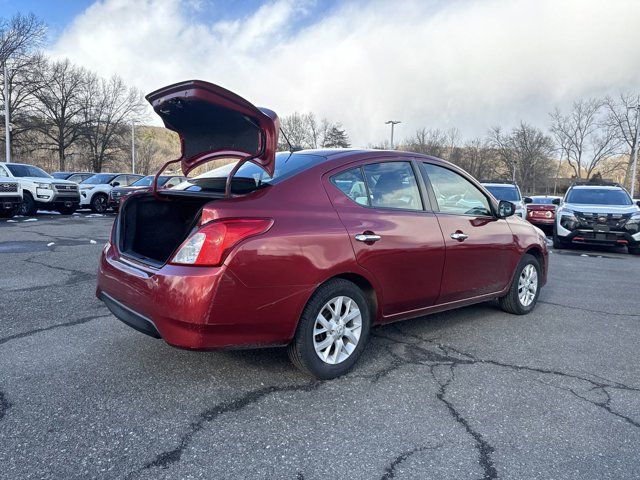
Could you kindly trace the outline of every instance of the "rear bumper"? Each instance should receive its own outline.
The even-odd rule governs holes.
[[[216,267],[195,267],[166,265],[158,269],[148,268],[120,256],[112,244],[103,251],[98,274],[97,297],[102,300],[116,317],[133,328],[146,334],[163,339],[171,345],[182,348],[201,350],[221,348],[238,348],[287,344],[294,335],[300,313],[310,293],[309,288],[292,286],[254,288],[245,286],[226,266]]]
[[[547,226],[553,226],[554,222],[555,222],[555,218],[547,218],[531,217],[527,217],[527,219],[530,223],[534,225]]]

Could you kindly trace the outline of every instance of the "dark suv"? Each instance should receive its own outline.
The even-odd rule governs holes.
[[[570,187],[562,201],[554,200],[555,205],[559,205],[554,226],[553,238],[554,248],[566,248],[573,244],[589,244],[619,246],[627,246],[630,253],[640,254],[640,202],[634,203],[630,196],[624,188],[617,184],[575,184]]]

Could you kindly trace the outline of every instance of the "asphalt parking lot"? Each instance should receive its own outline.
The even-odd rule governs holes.
[[[201,353],[178,350],[135,331],[116,320],[94,296],[97,260],[110,231],[113,215],[97,216],[82,213],[69,217],[49,215],[0,222],[0,479],[141,478],[284,479],[636,479],[640,477],[640,259],[615,250],[551,252],[549,282],[534,313],[523,317],[508,316],[491,303],[374,329],[372,342],[355,370],[343,378],[325,382],[313,382],[292,367],[282,349]]]

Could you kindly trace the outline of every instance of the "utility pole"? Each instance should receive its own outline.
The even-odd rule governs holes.
[[[131,162],[132,169],[132,173],[135,174],[135,124],[132,120],[131,127],[131,152],[132,158]]]
[[[398,121],[390,120],[386,122],[385,123],[385,124],[389,124],[391,125],[391,129],[390,146],[393,151],[394,147],[394,126],[401,123],[401,121]]]
[[[634,142],[632,148],[632,160],[633,164],[632,169],[630,191],[631,197],[634,198],[635,194],[635,187],[637,176],[638,150],[639,145],[638,145],[640,125],[640,103],[637,106],[627,108],[630,110],[635,108],[636,112],[636,116],[635,131]]]
[[[11,162],[11,138],[10,115],[10,107],[9,76],[9,71],[6,60],[5,61],[3,66],[4,68],[4,89],[5,109],[4,113],[5,119],[5,144],[6,148],[5,155],[5,160],[7,163]]]

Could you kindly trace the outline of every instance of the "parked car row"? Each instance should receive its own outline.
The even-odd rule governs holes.
[[[120,200],[135,191],[148,189],[152,183],[154,176],[145,176],[136,174],[118,173],[56,172],[50,175],[39,167],[25,164],[0,162],[0,217],[9,218],[18,214],[25,216],[35,215],[38,210],[58,211],[59,213],[68,215],[80,208],[88,208],[97,213],[104,213],[109,208],[117,209]],[[158,179],[159,188],[173,188],[186,178],[180,175],[165,175]]]

